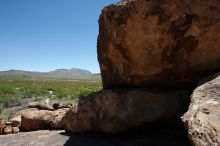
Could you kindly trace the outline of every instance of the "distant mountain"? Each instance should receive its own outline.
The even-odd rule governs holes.
[[[5,78],[16,78],[39,79],[39,78],[44,79],[64,79],[101,79],[100,74],[92,74],[90,71],[81,69],[73,68],[71,69],[58,69],[53,71],[47,72],[35,72],[19,70],[18,70],[0,71],[0,77]]]

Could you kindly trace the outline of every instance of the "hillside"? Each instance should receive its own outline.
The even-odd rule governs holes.
[[[53,71],[47,72],[36,72],[28,71],[18,70],[0,71],[0,77],[3,78],[10,78],[8,79],[14,78],[31,79],[100,79],[100,74],[94,74],[87,70],[80,69],[74,68],[70,69],[58,69]]]

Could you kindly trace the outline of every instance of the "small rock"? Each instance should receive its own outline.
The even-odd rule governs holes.
[[[12,127],[10,126],[5,126],[3,129],[3,134],[8,135],[6,134],[11,134],[12,132]]]
[[[14,133],[18,133],[20,131],[18,127],[12,127],[12,132]]]
[[[21,126],[21,115],[19,115],[15,117],[11,119],[10,119],[12,123],[13,128],[14,127],[16,127],[20,128]]]
[[[12,122],[10,121],[8,121],[4,123],[6,124],[4,125],[8,126],[12,126]]]

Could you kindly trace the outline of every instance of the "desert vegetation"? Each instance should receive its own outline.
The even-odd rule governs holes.
[[[77,99],[81,97],[83,97],[93,92],[97,91],[101,89],[101,81],[99,80],[67,80],[55,79],[51,80],[45,79],[41,80],[37,79],[28,80],[20,79],[6,79],[2,78],[1,80],[0,78],[0,113],[4,114],[3,113],[3,110],[14,107],[23,105],[29,101],[38,101],[43,99],[48,98],[51,100],[70,100]]]

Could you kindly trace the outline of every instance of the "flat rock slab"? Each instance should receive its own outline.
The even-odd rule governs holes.
[[[69,135],[64,132],[64,130],[52,130],[54,131],[45,130],[30,132],[22,132],[18,134],[7,135],[5,136],[0,136],[0,146],[64,146],[121,146],[162,146],[160,145],[167,146],[190,146],[190,143],[187,137],[187,134],[182,127],[178,127],[174,128],[169,126],[160,127],[154,126],[154,128],[143,128],[119,134],[114,135],[110,134],[96,134],[92,133],[70,134]]]
[[[66,132],[63,130],[52,130],[54,131],[46,130],[41,130],[39,131],[25,132],[21,132],[17,134],[4,135],[0,136],[0,145],[3,146],[63,146],[69,138],[69,136],[68,136],[61,134]]]

